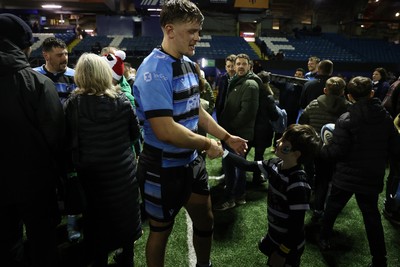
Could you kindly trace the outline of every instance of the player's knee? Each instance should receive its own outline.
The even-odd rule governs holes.
[[[197,228],[194,224],[193,226],[193,234],[199,237],[205,237],[203,238],[210,237],[213,235],[213,226],[212,226],[208,229],[201,229]]]

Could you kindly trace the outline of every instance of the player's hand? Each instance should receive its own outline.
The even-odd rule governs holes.
[[[214,139],[210,139],[211,141],[211,145],[209,149],[207,150],[206,151],[207,156],[211,159],[216,159],[214,158],[222,157],[223,153],[223,150],[221,142]]]

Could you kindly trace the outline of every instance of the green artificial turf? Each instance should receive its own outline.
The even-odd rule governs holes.
[[[260,239],[267,232],[266,201],[268,183],[258,186],[251,185],[252,173],[247,173],[248,178],[246,204],[221,212],[214,212],[215,222],[214,235],[211,258],[214,267],[251,267],[266,266],[268,260],[262,253],[258,251],[257,244]],[[319,234],[319,226],[310,223],[311,211],[307,212],[305,221],[306,227],[306,248],[302,258],[302,267],[323,267],[327,266],[338,267],[367,267],[371,260],[362,217],[353,197],[338,218],[334,227],[334,249],[328,252],[321,253],[316,244]],[[188,236],[186,212],[182,209],[177,218],[167,246],[165,266],[170,267],[191,267],[195,265],[189,262]],[[400,267],[400,228],[391,224],[382,216],[388,255],[388,267]],[[143,226],[144,234],[135,244],[135,267],[145,267],[145,245],[149,229],[146,221]],[[222,198],[223,187],[220,181],[210,179],[211,196],[214,204],[219,202]],[[207,160],[207,169],[210,176],[219,176],[221,172],[221,159]],[[379,202],[380,209],[382,210],[384,201],[384,193],[382,193]],[[264,154],[265,158],[274,156],[268,151]],[[253,151],[249,152],[248,160],[253,159]],[[112,257],[110,253],[110,263],[112,263]]]

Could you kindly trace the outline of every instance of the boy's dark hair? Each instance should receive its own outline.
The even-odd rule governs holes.
[[[368,98],[372,90],[372,82],[370,78],[360,76],[356,76],[350,80],[347,86],[347,91],[353,98],[356,102],[362,98]]]
[[[269,84],[270,80],[270,74],[266,71],[262,71],[258,73],[257,72],[257,76],[261,79],[262,83],[263,84],[259,84],[259,89],[262,90],[264,88],[268,96],[269,95],[274,95],[274,94]]]
[[[51,51],[54,47],[56,47],[63,48],[63,49],[67,47],[66,43],[62,40],[54,37],[49,37],[45,39],[42,44],[42,51],[47,52]]]
[[[324,75],[332,75],[333,71],[333,62],[330,60],[323,60],[319,62],[317,69],[318,69],[318,73]]]
[[[204,20],[204,16],[196,5],[190,1],[186,0],[168,0],[163,6],[160,15],[160,24],[163,28],[166,24],[178,22],[197,22],[202,24]]]
[[[283,134],[282,139],[290,142],[292,146],[292,151],[300,151],[301,155],[298,159],[298,164],[303,164],[312,160],[317,152],[319,148],[320,140],[317,133],[313,127],[309,125],[303,124],[290,124],[286,130]]]

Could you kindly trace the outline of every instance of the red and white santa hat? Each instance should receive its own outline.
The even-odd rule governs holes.
[[[121,77],[123,76],[124,70],[124,65],[123,60],[125,60],[126,56],[125,52],[121,50],[117,50],[113,53],[111,53],[107,55],[102,56],[106,61],[108,63],[112,70],[112,76],[115,80],[120,81]]]

